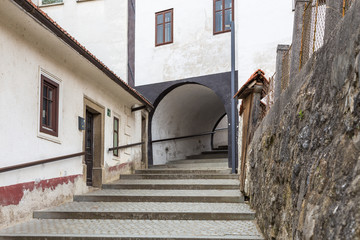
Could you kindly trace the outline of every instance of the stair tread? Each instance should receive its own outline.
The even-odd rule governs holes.
[[[212,221],[190,220],[111,220],[107,219],[103,220],[97,220],[94,224],[94,220],[78,219],[43,219],[41,220],[35,219],[6,229],[0,230],[0,237],[6,237],[10,236],[16,239],[22,239],[19,237],[37,237],[37,239],[46,239],[47,236],[54,237],[78,237],[107,238],[111,237],[114,239],[128,238],[139,239],[167,239],[171,238],[192,239],[263,239],[254,221],[234,220],[216,220]]]
[[[239,180],[237,179],[132,179],[134,180],[126,179],[121,179],[105,185],[127,184],[143,184],[150,185],[154,184],[169,185],[177,184],[196,185],[239,185]]]
[[[226,213],[239,214],[243,213],[248,214],[255,214],[246,203],[203,203],[171,202],[102,202],[71,202],[69,203],[63,204],[57,207],[51,208],[45,210],[37,211],[35,212],[168,212],[197,213]]]
[[[136,190],[130,189],[131,190],[125,189],[104,189],[95,191],[81,195],[86,197],[87,196],[170,196],[168,197],[181,196],[189,197],[196,196],[211,196],[209,197],[217,196],[221,196],[238,197],[242,196],[239,190],[157,190],[135,189]]]

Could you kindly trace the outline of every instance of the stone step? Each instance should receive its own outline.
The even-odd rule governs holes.
[[[188,158],[186,159],[176,160],[170,161],[166,164],[168,165],[175,164],[191,164],[189,163],[198,164],[204,164],[204,166],[208,166],[208,164],[215,163],[228,163],[228,159],[226,158],[212,158],[196,159]]]
[[[205,170],[206,169],[217,169],[221,168],[224,169],[228,168],[228,163],[226,162],[219,162],[215,163],[205,163],[207,164],[199,163],[184,163],[176,164],[176,163],[160,165],[155,165],[148,168],[153,169],[179,169],[177,168],[184,169],[201,169],[201,168]]]
[[[170,239],[185,240],[192,239],[221,240],[233,239],[248,240],[263,239],[254,222],[253,221],[235,220],[222,221],[220,220],[213,221],[191,220],[107,220],[67,219],[44,219],[40,220],[36,219],[6,229],[0,230],[0,239],[15,239],[19,240],[26,239],[36,240],[63,239],[79,239],[134,240],[157,240]]]
[[[223,150],[217,149],[218,150],[204,151],[200,154],[207,154],[211,155],[211,154],[215,155],[220,154],[226,154],[226,155],[228,154],[228,150],[226,149]]]
[[[117,181],[116,181],[109,184],[105,184],[101,187],[104,189],[165,189],[170,189],[177,190],[175,189],[184,190],[197,190],[206,189],[210,190],[215,189],[219,190],[224,189],[239,189],[240,183],[238,179],[169,179],[122,179]]]
[[[152,168],[144,170],[135,170],[135,174],[230,174],[232,169],[228,168],[221,168],[215,169],[217,168],[206,168],[206,167],[195,169],[183,169],[179,168],[175,169],[167,168],[161,168],[157,167],[159,168]]]
[[[122,174],[124,175],[120,175],[120,179],[238,179],[238,175],[234,174],[230,175],[231,174]]]
[[[74,201],[81,202],[202,202],[225,203],[240,203],[244,202],[244,198],[241,194],[239,190],[130,190],[104,189],[81,195],[74,195]]]
[[[72,202],[53,208],[34,212],[34,218],[47,219],[129,219],[144,220],[148,219],[157,220],[253,220],[255,217],[255,213],[251,210],[247,204],[243,203],[178,203],[156,202],[78,202]]]
[[[216,158],[214,159],[223,158],[227,158],[228,156],[228,155],[227,151],[223,152],[208,151],[206,152],[202,152],[201,154],[195,155],[186,156],[187,159],[209,159]]]

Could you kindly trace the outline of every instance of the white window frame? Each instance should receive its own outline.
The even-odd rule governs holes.
[[[63,87],[62,80],[44,69],[44,68],[39,67],[38,86],[38,98],[37,125],[37,137],[46,140],[56,143],[61,144],[61,137],[62,115],[63,103],[62,105],[63,99]],[[41,97],[42,99],[41,92],[41,85],[42,87],[41,80],[41,76],[45,76],[46,77],[52,81],[58,84],[58,95],[59,93],[58,100],[58,127],[57,125],[58,136],[54,136],[40,131],[40,125],[41,121],[40,114],[42,108],[41,103]]]

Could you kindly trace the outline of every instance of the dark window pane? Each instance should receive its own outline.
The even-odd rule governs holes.
[[[114,131],[118,131],[118,119],[114,119]]]
[[[165,22],[170,22],[171,20],[171,12],[169,12],[165,14]]]
[[[222,12],[217,12],[215,16],[215,32],[223,31],[222,30]]]
[[[172,35],[171,37],[172,32],[171,31],[171,23],[166,23],[165,26],[165,42],[170,42],[172,39]]]
[[[52,102],[49,101],[48,103],[48,107],[47,116],[48,114],[47,119],[47,126],[52,127],[52,123],[51,125],[52,121]]]
[[[118,134],[116,133],[114,133],[114,147],[117,147],[118,145]]]
[[[232,0],[225,0],[225,8],[231,8],[232,6]]]
[[[49,89],[49,94],[48,98],[49,100],[53,100],[53,90],[51,89]]]
[[[230,25],[232,18],[232,11],[230,10],[226,10],[225,13],[225,30],[227,30],[231,29],[230,26]]]
[[[47,96],[47,93],[48,89],[46,85],[44,85],[43,90],[43,95],[46,99]]]
[[[222,0],[218,1],[216,1],[215,6],[216,11],[221,10],[222,10]]]
[[[61,3],[64,1],[62,0],[42,0],[42,3],[43,5],[57,3]]]
[[[159,14],[158,16],[157,14],[157,24],[159,24],[163,23],[163,14]]]
[[[156,40],[157,38],[157,44],[159,44],[163,43],[163,25],[158,25],[157,28],[157,35]]]

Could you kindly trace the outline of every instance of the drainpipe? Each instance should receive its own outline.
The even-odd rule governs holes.
[[[236,126],[237,99],[233,97],[236,93],[235,84],[235,25],[233,21],[231,21],[231,26],[230,24],[231,30],[231,146],[232,174],[236,173],[236,145],[237,147],[236,138],[237,133]]]

